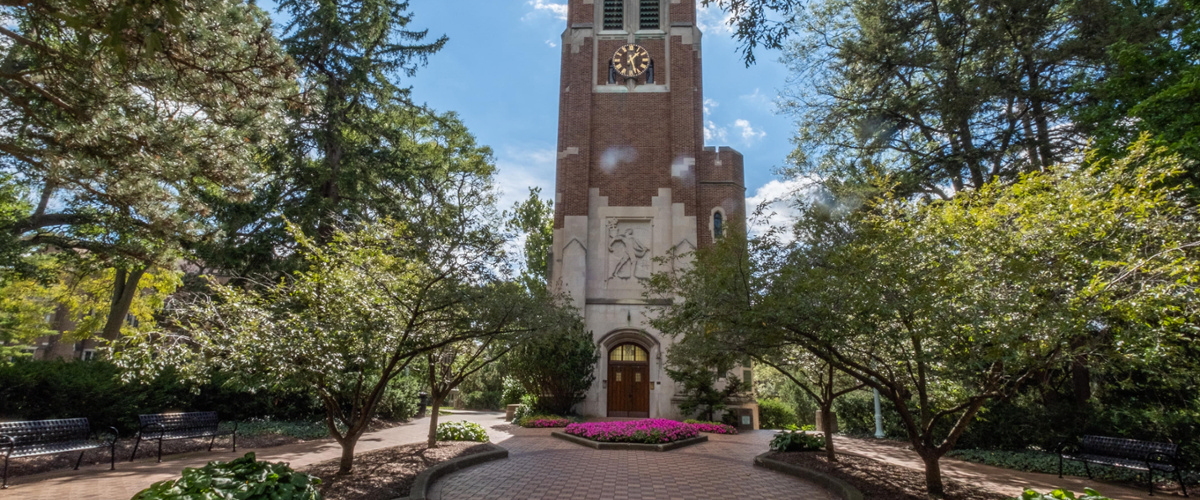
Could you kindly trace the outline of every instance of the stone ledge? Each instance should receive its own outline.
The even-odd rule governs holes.
[[[709,441],[707,436],[700,436],[693,438],[662,444],[624,443],[600,442],[560,432],[552,432],[551,436],[578,444],[600,450],[627,450],[664,452]]]
[[[439,463],[418,474],[410,490],[410,495],[406,497],[400,497],[394,500],[425,500],[428,488],[438,479],[448,474],[476,465],[496,460],[508,458],[509,454],[507,449],[491,443],[486,443],[494,449],[456,458]]]
[[[835,477],[813,470],[774,459],[766,456],[774,452],[768,452],[756,456],[754,460],[755,465],[803,479],[814,483],[825,488],[843,500],[863,500],[863,494],[855,487]]]

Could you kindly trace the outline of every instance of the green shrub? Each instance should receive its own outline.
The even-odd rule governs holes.
[[[118,368],[105,361],[69,362],[60,360],[44,361],[18,359],[0,366],[0,419],[23,420],[87,417],[95,428],[117,427],[124,436],[137,432],[137,414],[173,411],[216,411],[223,421],[266,419],[282,421],[310,421],[320,419],[325,414],[318,404],[310,398],[282,390],[248,392],[227,383],[221,376],[208,383],[195,387],[183,384],[176,375],[169,371],[144,383],[124,383],[120,381]]]
[[[854,436],[875,436],[875,418],[873,390],[862,390],[852,392],[835,399],[833,408],[836,413],[839,427],[839,433]],[[902,438],[907,437],[907,433],[898,414],[890,400],[881,398],[881,408],[885,435],[892,438]]]
[[[1025,490],[1021,497],[1012,500],[1112,500],[1089,488],[1085,488],[1083,496],[1077,496],[1073,493],[1069,491],[1059,489],[1046,494],[1042,494],[1032,490]]]
[[[419,408],[419,393],[422,386],[421,378],[414,376],[407,377],[397,377],[388,384],[383,397],[376,407],[376,417],[382,419],[396,421],[408,420],[415,416]]]
[[[511,376],[524,388],[526,393],[541,395],[530,406],[541,413],[566,415],[572,414],[576,404],[583,401],[595,378],[593,372],[600,356],[596,349],[592,333],[584,329],[582,321],[561,330],[539,332],[517,345],[507,356],[505,364]]]
[[[519,425],[522,420],[532,414],[533,412],[531,407],[525,404],[521,404],[515,409],[512,422],[515,424]]]
[[[794,426],[800,424],[794,409],[777,399],[770,398],[758,399],[760,428],[765,429],[786,429],[789,425]]]
[[[462,393],[461,398],[463,407],[467,409],[480,410],[497,410],[501,409],[502,392],[498,391],[473,391]]]
[[[770,443],[769,448],[773,451],[814,451],[821,450],[824,446],[824,439],[820,436],[799,431],[782,431],[775,436]]]
[[[1058,474],[1059,458],[1057,454],[1033,450],[1012,451],[1006,450],[968,450],[953,450],[947,455],[966,461],[1009,469],[1050,474]],[[1082,462],[1072,461],[1063,461],[1063,474],[1078,476],[1087,476],[1090,467],[1090,475],[1098,480],[1113,482],[1140,483],[1145,482],[1144,475],[1135,470],[1093,464],[1087,469]],[[1196,484],[1200,479],[1200,473],[1184,471],[1183,477],[1186,484]],[[1173,483],[1175,478],[1164,475],[1155,475],[1156,481],[1163,483]]]
[[[501,405],[504,406],[511,404],[520,404],[523,398],[526,394],[525,390],[516,379],[506,376],[503,380],[503,387],[501,399]]]
[[[484,428],[478,424],[465,421],[457,422],[445,422],[438,425],[436,433],[437,440],[442,441],[469,441],[488,442],[489,438]]]
[[[321,480],[314,476],[294,471],[283,463],[257,462],[252,452],[230,462],[213,461],[201,468],[184,468],[181,479],[158,482],[137,494],[132,500],[236,499],[321,500],[322,496],[318,490]]]

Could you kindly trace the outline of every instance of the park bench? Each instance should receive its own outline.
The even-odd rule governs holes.
[[[1064,443],[1059,445],[1059,477],[1062,478],[1063,460],[1070,460],[1083,462],[1089,478],[1093,478],[1088,463],[1146,471],[1151,496],[1153,496],[1155,471],[1165,474],[1174,474],[1175,478],[1180,484],[1186,497],[1188,493],[1183,481],[1181,465],[1178,460],[1178,445],[1170,443],[1162,443],[1121,438],[1086,435],[1079,439],[1075,446],[1068,446]]]
[[[145,414],[139,415],[139,430],[130,461],[134,459],[141,440],[158,440],[158,462],[161,462],[162,452],[162,441],[167,440],[198,438],[211,438],[208,450],[212,450],[216,437],[224,435],[232,435],[232,449],[236,453],[236,436],[237,426],[236,422],[232,431],[222,431],[218,428],[220,422],[216,412],[190,412],[183,413]]]
[[[85,451],[106,446],[110,448],[110,470],[115,468],[115,443],[118,436],[116,428],[110,428],[112,435],[111,439],[101,439],[97,433],[93,432],[87,418],[75,418],[33,421],[0,422],[0,449],[4,454],[3,480],[0,489],[7,488],[7,478],[9,459],[79,451],[81,452],[74,469],[79,469]]]

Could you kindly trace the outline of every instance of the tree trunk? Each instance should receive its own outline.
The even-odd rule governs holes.
[[[837,462],[836,454],[833,439],[833,434],[832,430],[833,426],[832,410],[831,412],[832,401],[827,405],[821,405],[820,407],[822,428],[821,431],[824,435],[827,458],[828,462]]]
[[[117,340],[120,336],[121,328],[124,323],[137,292],[140,280],[146,271],[147,267],[139,267],[128,273],[125,269],[117,269],[115,275],[113,296],[107,320],[101,336],[110,341]]]
[[[917,450],[925,465],[926,486],[928,495],[932,498],[944,498],[944,489],[940,467],[940,455],[928,450]]]
[[[442,401],[442,397],[434,395],[432,402],[430,417],[430,425],[427,444],[428,448],[437,448],[437,429],[440,406]]]
[[[342,452],[339,464],[339,469],[336,475],[347,475],[352,471],[354,455],[354,451],[358,437],[347,435],[341,444],[342,446]]]

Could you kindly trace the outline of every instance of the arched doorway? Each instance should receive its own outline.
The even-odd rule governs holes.
[[[650,389],[648,352],[639,345],[631,343],[623,343],[608,351],[608,392],[607,417],[649,417],[649,393]]]

